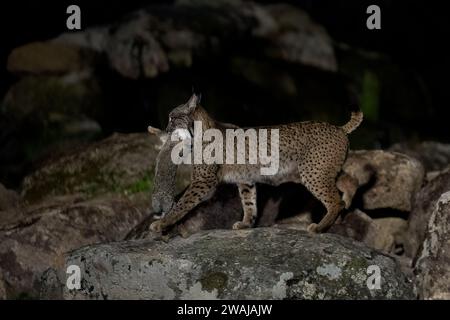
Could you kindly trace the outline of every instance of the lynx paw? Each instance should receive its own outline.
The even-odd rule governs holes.
[[[319,226],[315,223],[311,223],[307,228],[307,231],[311,233],[318,233],[317,227]]]
[[[247,223],[241,222],[243,221],[239,221],[235,223],[234,223],[232,227],[233,230],[237,230],[249,228],[251,227],[251,225]]]
[[[163,231],[164,227],[164,226],[161,220],[160,220],[153,222],[150,226],[150,230],[157,233],[161,233]]]

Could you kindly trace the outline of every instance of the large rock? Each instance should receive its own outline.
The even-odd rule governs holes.
[[[9,183],[18,184],[25,174],[29,172],[30,167],[35,167],[37,163],[46,157],[51,157],[59,153],[77,148],[101,136],[102,129],[97,121],[102,113],[103,104],[99,86],[96,80],[87,78],[82,75],[72,74],[64,76],[47,75],[31,76],[20,79],[10,87],[4,98],[0,103],[0,125],[2,129],[0,136],[0,175],[7,179]]]
[[[402,236],[406,229],[407,221],[403,219],[394,217],[379,218],[373,219],[362,211],[357,209],[344,215],[343,221],[338,221],[330,228],[329,232],[342,235],[364,243],[370,247],[386,253],[395,253],[395,247],[403,238]]]
[[[415,195],[419,190],[422,185],[424,174],[424,170],[420,162],[415,159],[399,153],[376,150],[371,151],[359,150],[350,152],[348,157],[343,167],[343,171],[357,181],[357,187],[365,186],[365,190],[362,196],[362,209],[370,210],[386,208],[410,212],[412,208],[412,204]]]
[[[403,153],[418,159],[422,163],[424,167],[426,172],[433,171],[439,171],[445,169],[449,165],[450,161],[450,144],[445,144],[437,142],[431,141],[425,141],[420,143],[400,143],[396,144],[389,148],[389,150]]]
[[[46,269],[63,265],[63,253],[90,244],[108,242],[121,240],[143,217],[144,213],[136,208],[127,200],[119,197],[98,199],[87,201],[81,201],[75,197],[64,197],[35,206],[27,207],[22,215],[7,221],[0,221],[0,268],[3,272],[3,279],[10,289],[9,298],[26,297],[36,297],[40,289],[39,281],[42,274]]]
[[[9,72],[23,74],[62,74],[74,72],[78,72],[89,66],[91,54],[77,46],[68,46],[60,43],[44,42],[33,42],[14,49],[8,57],[7,66]]]
[[[259,34],[267,39],[272,37],[274,43],[268,50],[269,54],[282,60],[299,63],[316,67],[329,71],[337,71],[337,64],[334,57],[334,51],[332,46],[330,46],[331,40],[326,31],[323,27],[317,24],[309,17],[307,13],[301,10],[295,9],[290,5],[286,4],[274,4],[267,6],[267,13],[265,15],[259,14],[254,14],[258,19],[259,27]],[[263,10],[254,8],[257,13]]]
[[[150,192],[152,185],[153,171],[160,141],[159,137],[145,133],[137,134],[115,134],[86,148],[50,162],[24,179],[22,190],[23,198],[30,202],[35,202],[48,197],[75,194],[81,194],[87,197],[93,197],[100,194],[112,193],[126,195],[131,195],[143,192]],[[148,206],[151,199],[148,195]]]
[[[23,204],[19,194],[12,190],[7,189],[0,183],[0,224],[17,219],[23,215]]]
[[[4,284],[1,268],[0,271],[0,300],[5,300],[7,297],[6,293],[6,289],[5,282]]]
[[[442,194],[436,203],[427,225],[427,232],[421,253],[417,261],[415,269],[417,290],[420,298],[425,299],[450,299],[450,191],[445,192],[447,193]]]
[[[81,74],[76,75],[56,76],[52,75],[30,76],[22,78],[9,88],[2,103],[2,111],[13,120],[25,123],[29,126],[28,130],[32,130],[35,125],[47,126],[46,129],[50,131],[52,125],[55,125],[62,120],[66,120],[66,122],[80,116],[98,117],[102,107],[100,87],[97,81]],[[70,119],[60,119],[66,117]]]
[[[194,58],[215,55],[223,48],[241,48],[235,42],[255,43],[258,47],[262,43],[266,49],[259,52],[264,56],[273,59],[290,63],[306,65],[333,72],[338,70],[332,42],[325,29],[315,22],[303,11],[290,5],[263,5],[252,2],[237,1],[229,2],[219,1],[215,2],[183,0],[167,7],[153,6],[134,12],[123,19],[119,24],[98,28],[91,28],[79,33],[66,33],[51,41],[53,43],[77,46],[106,54],[110,67],[126,77],[136,79],[142,76],[152,78],[166,72],[173,66],[191,67]],[[177,16],[176,23],[172,22],[173,16]]]
[[[262,116],[261,108],[271,112],[272,104],[265,99],[261,102],[257,93],[244,96],[227,94],[231,89],[219,83],[226,78],[238,89],[276,92],[272,97],[278,101],[280,93],[296,94],[297,99],[289,99],[290,105],[285,104],[278,118],[292,118],[299,104],[310,99],[304,95],[323,98],[323,103],[313,103],[302,106],[314,105],[314,113],[318,105],[324,110],[338,110],[335,94],[318,95],[310,90],[297,90],[304,87],[297,77],[312,82],[310,72],[318,82],[329,88],[339,86],[337,96],[346,97],[334,76],[337,66],[332,40],[322,26],[314,21],[302,10],[291,5],[266,5],[245,1],[197,1],[186,0],[167,5],[151,5],[129,14],[111,24],[86,29],[79,32],[68,32],[48,41],[34,42],[19,47],[12,51],[8,60],[8,70],[22,77],[10,87],[1,107],[0,126],[9,128],[0,134],[0,180],[17,185],[30,168],[47,156],[63,150],[67,151],[115,131],[128,132],[139,130],[147,121],[156,126],[166,122],[168,111],[189,93],[191,85],[186,85],[185,77],[180,75],[191,69],[203,79],[208,79],[203,89],[209,96],[208,111],[224,113],[229,118],[240,117],[240,109],[228,106],[248,105]],[[307,75],[302,71],[298,77],[290,74],[292,67],[300,69],[305,65],[310,67]],[[143,79],[157,77],[167,72],[149,87]],[[248,49],[259,48],[251,59],[246,58]],[[223,74],[219,79],[211,81],[214,72]],[[4,135],[8,140],[8,148],[2,142]],[[333,81],[322,81],[331,76]],[[309,85],[310,88],[317,88],[322,86]],[[235,60],[242,62],[234,66]],[[221,70],[210,66],[220,66]]]
[[[405,242],[405,251],[406,255],[412,258],[416,257],[425,239],[430,218],[436,206],[436,204],[440,197],[446,192],[450,190],[450,169],[443,171],[436,177],[427,183],[418,193],[415,199],[412,211],[409,218],[407,236],[408,241]]]
[[[0,212],[7,209],[16,207],[18,206],[20,202],[20,198],[18,194],[15,191],[7,189],[0,183]],[[1,212],[0,214],[0,221],[1,219]]]
[[[273,228],[257,228],[240,231],[219,231],[202,232],[185,239],[178,237],[167,242],[155,240],[128,241],[87,247],[74,251],[67,256],[65,266],[76,265],[81,268],[81,290],[70,290],[52,282],[59,277],[61,283],[65,283],[65,269],[54,270],[47,287],[63,289],[62,295],[66,299],[250,299],[408,299],[413,298],[412,286],[401,272],[393,259],[348,239],[328,234],[314,236],[301,231]],[[380,289],[369,289],[367,283],[369,266],[379,266],[381,274]]]

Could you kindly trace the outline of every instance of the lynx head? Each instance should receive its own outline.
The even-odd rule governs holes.
[[[190,98],[187,103],[179,105],[170,112],[169,117],[169,121],[167,126],[166,131],[169,134],[178,129],[185,129],[192,133],[193,123],[195,119],[195,115],[194,114],[200,102],[200,95],[193,94]]]

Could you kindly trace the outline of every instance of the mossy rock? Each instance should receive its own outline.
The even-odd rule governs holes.
[[[44,125],[61,115],[74,115],[82,113],[93,116],[97,110],[101,109],[100,101],[100,87],[96,81],[88,78],[84,79],[80,76],[74,76],[74,78],[54,76],[30,76],[22,78],[10,88],[3,101],[2,112],[9,115],[14,119],[18,121],[40,122]]]
[[[49,42],[32,42],[14,49],[8,57],[7,68],[10,72],[22,74],[62,74],[79,71],[88,67],[94,55],[86,50],[76,46],[71,46],[59,43]]]
[[[91,141],[100,136],[102,130],[96,119],[101,118],[103,107],[100,88],[97,82],[91,79],[71,79],[54,76],[29,76],[20,80],[10,88],[1,105],[0,111],[20,134],[20,141],[27,160],[32,161],[38,158],[50,148],[72,141]]]
[[[159,137],[144,133],[134,134],[116,134],[83,150],[76,150],[72,153],[49,163],[25,178],[23,183],[22,194],[26,201],[35,202],[51,196],[79,193],[88,197],[92,197],[100,194],[119,193],[126,195],[131,195],[143,192],[150,194],[153,182],[153,173],[156,157],[159,151],[157,147],[160,143]]]

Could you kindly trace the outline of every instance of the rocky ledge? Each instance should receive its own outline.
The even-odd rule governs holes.
[[[301,230],[274,228],[259,228],[237,231],[228,230],[202,231],[186,239],[178,237],[166,242],[157,238],[142,240],[119,242],[85,247],[67,254],[64,268],[48,270],[44,278],[47,290],[43,295],[68,299],[342,299],[410,299],[414,297],[412,283],[406,278],[393,258],[347,238],[331,234],[312,235]],[[69,290],[66,285],[66,268],[71,265],[79,266],[81,271],[81,289]],[[380,281],[378,287],[376,277],[379,267]]]

